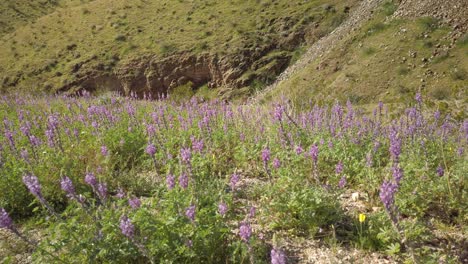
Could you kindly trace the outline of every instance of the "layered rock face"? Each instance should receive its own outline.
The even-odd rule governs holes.
[[[133,93],[141,97],[146,94],[155,96],[165,94],[173,88],[191,83],[194,88],[207,84],[209,88],[224,87],[241,87],[249,85],[253,79],[262,79],[267,83],[269,76],[276,76],[288,65],[291,56],[286,53],[279,53],[273,56],[264,56],[269,52],[269,48],[250,53],[251,56],[235,55],[221,57],[207,53],[198,55],[187,53],[176,54],[162,59],[157,56],[149,56],[136,58],[121,64],[111,73],[104,73],[94,70],[78,73],[83,77],[67,84],[58,90],[62,91],[75,92],[83,90],[94,91],[115,91],[127,95]],[[249,75],[245,72],[254,72]]]

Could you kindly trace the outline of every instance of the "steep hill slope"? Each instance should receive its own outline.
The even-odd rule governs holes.
[[[23,27],[18,27],[12,32],[3,36],[0,41],[0,79],[3,92],[21,89],[29,91],[66,91],[108,89],[126,92],[134,91],[139,94],[161,92],[189,83],[196,87],[207,84],[211,87],[247,87],[255,80],[257,86],[271,81],[287,66],[302,43],[306,41],[312,42],[331,31],[346,19],[348,12],[358,0],[347,1],[331,0],[293,1],[280,0],[272,1],[261,0],[255,1],[233,0],[229,1],[199,0],[190,1],[146,0],[129,1],[119,0],[97,0],[87,3],[58,9]]]
[[[341,40],[335,36],[347,24],[345,23],[321,41],[330,38],[334,40],[332,45],[316,47],[320,42],[312,46],[306,56],[301,59],[299,65],[294,65],[285,71],[276,82],[257,98],[265,99],[281,96],[285,96],[299,106],[313,99],[319,102],[330,102],[336,99],[345,100],[349,99],[355,103],[364,104],[380,100],[391,103],[409,102],[414,99],[415,93],[421,92],[428,101],[434,103],[442,110],[450,108],[459,114],[460,119],[465,116],[468,93],[468,37],[467,33],[468,23],[468,2],[456,0],[444,1],[412,1],[395,2],[386,1],[376,11],[370,20],[361,26],[352,28]]]
[[[16,28],[33,22],[37,19],[56,10],[57,8],[73,6],[92,1],[90,0],[38,0],[34,1],[22,0],[2,0],[0,3],[0,36],[15,30]]]

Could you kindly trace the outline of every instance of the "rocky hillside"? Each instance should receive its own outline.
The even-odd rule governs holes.
[[[67,0],[7,1],[0,3],[2,32],[0,43],[0,86],[2,92],[19,91],[74,92],[84,90],[100,92],[117,91],[127,94],[134,92],[139,95],[175,92],[181,87],[190,90],[189,96],[197,91],[227,98],[252,96],[256,99],[265,100],[284,95],[299,106],[311,99],[322,102],[348,99],[360,105],[380,100],[396,104],[406,102],[419,91],[441,109],[456,108],[460,114],[464,113],[468,88],[468,3],[463,0],[352,0],[266,1],[144,0],[131,1],[117,0],[99,0],[89,1]]]
[[[281,74],[277,81],[265,91],[255,98],[263,100],[280,96],[286,96],[298,106],[304,106],[312,98],[319,102],[331,102],[337,99],[344,100],[350,99],[354,103],[365,104],[381,100],[386,102],[398,104],[411,102],[416,92],[421,92],[428,102],[441,110],[454,111],[459,118],[466,118],[466,111],[468,84],[468,2],[462,0],[434,1],[408,0],[404,1],[382,1],[361,24],[344,23],[333,32],[310,47],[307,53],[297,64],[290,67]],[[362,6],[366,7],[379,1],[364,1]],[[350,18],[361,19],[363,14],[358,13]]]
[[[51,3],[46,5],[51,7],[29,17],[29,21],[11,25],[4,31],[11,31],[0,39],[0,79],[2,91],[14,91],[18,90],[55,92],[60,91],[72,92],[85,89],[93,91],[112,90],[126,93],[135,92],[141,95],[145,93],[162,93],[188,83],[193,89],[201,86],[230,88],[244,88],[244,93],[249,93],[252,87],[260,87],[270,82],[301,54],[301,45],[314,42],[341,24],[358,1],[320,0],[307,1],[265,0],[252,1],[234,0],[229,1],[199,0],[139,0],[135,1],[115,0],[95,0],[78,4],[68,3],[54,9]],[[45,1],[16,1],[20,3],[40,4]],[[8,12],[2,12],[2,19],[8,20]]]
[[[0,3],[0,36],[13,31],[17,28],[33,22],[39,18],[53,12],[59,8],[75,6],[89,1],[91,0],[38,0],[34,1],[14,0],[2,0]]]

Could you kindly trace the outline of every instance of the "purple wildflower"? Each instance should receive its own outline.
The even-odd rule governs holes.
[[[337,174],[341,174],[343,171],[343,167],[344,169],[343,163],[340,161],[339,161],[335,168],[336,175]]]
[[[313,144],[310,149],[309,153],[314,163],[316,164],[318,160],[319,149],[317,145]]]
[[[104,156],[108,156],[109,153],[107,147],[104,145],[102,145],[101,148],[101,154]]]
[[[271,264],[286,264],[286,256],[283,250],[275,248],[274,247],[271,251]]]
[[[185,216],[193,222],[195,218],[195,212],[196,206],[194,205],[192,205],[187,208],[186,207]]]
[[[274,119],[281,122],[282,120],[284,108],[280,105],[278,105],[275,107],[274,114]]]
[[[338,184],[339,189],[340,188],[344,188],[347,182],[346,178],[347,177],[343,175],[340,180]]]
[[[270,149],[267,147],[263,149],[262,152],[262,160],[265,165],[270,159],[271,158],[270,153]]]
[[[181,188],[186,189],[188,186],[188,177],[186,173],[182,173],[182,174],[179,178],[179,184]]]
[[[421,93],[416,93],[415,98],[415,99],[418,103],[419,104],[423,103],[422,102],[422,97]]]
[[[137,197],[132,197],[134,198],[130,198],[128,202],[129,202],[129,204],[133,209],[137,209],[141,207],[141,202],[139,198]]]
[[[379,196],[387,211],[390,212],[392,211],[394,203],[394,195],[397,189],[397,185],[388,181],[384,181],[382,185],[381,184],[380,192]]]
[[[29,154],[27,150],[28,149],[22,149],[20,153],[21,158],[28,163],[29,163]]]
[[[13,222],[9,215],[4,208],[0,208],[0,228],[13,229]]]
[[[440,164],[437,169],[437,175],[440,177],[444,176],[444,169]]]
[[[151,156],[154,156],[155,155],[157,150],[156,149],[155,145],[151,143],[146,147],[146,153]]]
[[[41,186],[39,182],[37,177],[33,175],[27,175],[23,176],[23,182],[26,186],[30,192],[32,194],[41,200],[42,199]]]
[[[166,181],[167,187],[170,191],[171,190],[175,187],[175,176],[171,174],[168,174],[166,178]]]
[[[219,212],[221,216],[225,216],[225,215],[227,212],[228,208],[226,204],[227,203],[221,202],[220,202],[218,206],[218,212]]]
[[[231,190],[234,191],[235,191],[236,187],[237,184],[240,178],[238,174],[234,173],[235,174],[232,174],[230,181]]]
[[[133,238],[135,234],[135,227],[132,223],[130,219],[126,216],[125,215],[121,217],[120,222],[120,227],[122,234],[131,239],[133,239]]]
[[[298,145],[295,150],[297,155],[299,155],[303,153],[304,152],[304,148],[303,150],[302,146]]]
[[[106,199],[107,195],[107,187],[106,183],[98,183],[97,186],[97,192],[100,198],[102,199]]]
[[[204,144],[203,139],[198,140],[193,136],[191,136],[192,148],[195,152],[201,153],[204,147]]]
[[[97,185],[97,180],[94,174],[92,173],[87,173],[85,177],[85,182],[89,185],[93,187]]]
[[[181,156],[182,160],[184,163],[189,164],[191,159],[191,152],[189,148],[182,148],[181,151]]]
[[[280,168],[281,164],[281,161],[277,158],[275,157],[273,161],[273,168],[277,169]]]
[[[242,222],[239,229],[239,235],[244,242],[248,243],[250,238],[252,234],[252,231],[250,225],[246,222]]]
[[[249,218],[254,218],[256,213],[256,207],[252,206],[249,211]]]
[[[121,188],[119,188],[117,193],[116,196],[117,198],[122,199],[126,196],[126,195],[123,189]]]
[[[398,186],[400,182],[403,177],[403,169],[398,166],[400,165],[396,164],[393,167],[392,172],[393,170],[393,177],[395,181],[395,182]]]
[[[399,157],[401,153],[401,139],[399,138],[396,130],[394,130],[390,132],[390,137],[389,135],[390,141],[390,145],[389,150],[392,157],[395,162],[397,162],[399,161]]]
[[[61,189],[67,193],[67,196],[72,197],[74,197],[76,194],[75,189],[73,183],[69,177],[65,176],[63,177],[62,178],[60,183],[61,185]]]
[[[463,147],[459,147],[457,151],[458,156],[461,156],[459,157],[463,156],[464,151]]]

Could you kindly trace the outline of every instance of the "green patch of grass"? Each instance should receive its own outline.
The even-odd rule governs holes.
[[[199,97],[209,101],[210,100],[215,99],[217,96],[217,90],[215,89],[209,88],[208,85],[204,85],[196,89],[195,96],[198,97]]]
[[[410,70],[408,67],[400,67],[397,69],[397,73],[400,75],[405,75],[409,74]]]
[[[431,92],[431,93],[434,98],[438,100],[445,100],[449,98],[450,94],[450,93],[449,89],[443,87],[439,87],[435,89]]]
[[[466,80],[468,79],[468,72],[462,68],[454,68],[451,72],[450,74],[453,80],[457,81]]]
[[[417,20],[421,28],[425,31],[432,32],[438,29],[439,27],[439,20],[433,17],[424,17]]]
[[[193,88],[193,83],[189,82],[187,84],[179,86],[174,88],[169,91],[169,96],[170,96],[172,100],[179,102],[186,101],[193,97],[195,94],[195,92]]]
[[[363,49],[363,54],[367,56],[373,55],[373,54],[377,53],[377,49],[373,47],[367,47]]]
[[[466,33],[457,41],[457,45],[461,46],[459,47],[464,47],[468,46],[468,33]]]
[[[366,27],[366,32],[367,36],[370,36],[379,33],[383,31],[387,28],[387,25],[385,23],[381,22],[375,22]]]
[[[397,9],[398,8],[396,4],[395,6],[395,3],[391,1],[388,1],[384,3],[382,7],[382,11],[386,16],[390,16],[394,14],[394,13]]]

